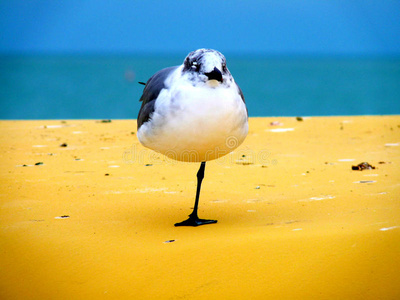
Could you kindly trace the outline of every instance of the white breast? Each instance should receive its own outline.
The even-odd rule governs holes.
[[[189,83],[179,85],[179,89],[173,87],[162,90],[157,100],[154,112],[150,121],[143,124],[139,129],[138,138],[144,146],[161,153],[173,159],[181,161],[198,162],[212,160],[228,154],[240,145],[244,140],[248,132],[247,113],[245,106],[234,83],[228,88],[223,85],[214,88],[207,83],[200,87],[194,87]]]

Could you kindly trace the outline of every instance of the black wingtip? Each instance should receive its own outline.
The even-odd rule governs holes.
[[[137,82],[142,85],[146,85],[146,83],[142,82]]]

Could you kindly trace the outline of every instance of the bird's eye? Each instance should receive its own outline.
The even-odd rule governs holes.
[[[200,68],[198,63],[196,61],[192,62],[191,67],[191,68],[195,70],[199,70],[199,68]]]
[[[226,63],[223,63],[222,66],[222,70],[224,71],[228,70],[227,69]]]

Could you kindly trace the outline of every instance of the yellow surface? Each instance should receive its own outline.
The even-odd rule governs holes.
[[[400,116],[339,117],[305,118],[302,122],[292,118],[251,118],[249,135],[243,145],[233,153],[219,160],[207,163],[199,210],[200,217],[218,219],[218,223],[194,228],[174,228],[173,223],[186,219],[193,205],[198,164],[172,162],[142,147],[136,139],[136,121],[115,121],[104,123],[93,121],[0,121],[1,184],[0,216],[0,299],[359,299],[400,299]],[[366,161],[375,166],[376,170],[352,171],[351,166]],[[275,132],[269,130],[290,128],[294,130]],[[271,126],[271,121],[280,121],[283,125]]]

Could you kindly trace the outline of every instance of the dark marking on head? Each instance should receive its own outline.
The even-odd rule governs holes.
[[[189,53],[185,59],[183,64],[183,68],[182,72],[198,73],[203,74],[204,74],[203,66],[205,62],[205,54],[209,53],[213,53],[215,55],[219,56],[221,60],[222,70],[220,70],[222,74],[228,74],[229,72],[226,66],[226,60],[223,54],[218,51],[211,49],[199,49]]]

